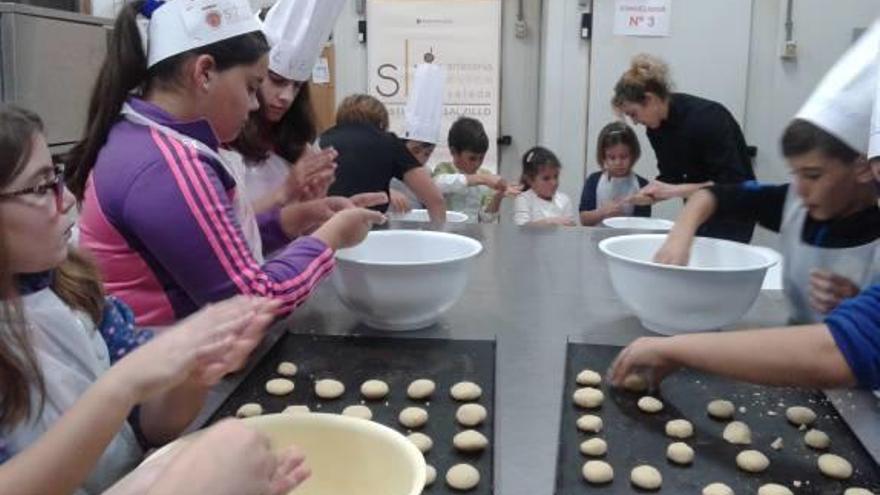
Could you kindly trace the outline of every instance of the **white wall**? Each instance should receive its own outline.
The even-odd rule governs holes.
[[[794,0],[793,16],[794,24],[794,37],[798,46],[798,55],[795,61],[781,60],[780,55],[784,38],[785,0],[770,1],[756,0],[753,13],[752,46],[750,55],[748,96],[744,128],[747,140],[758,147],[758,155],[754,166],[759,179],[770,181],[789,181],[788,170],[779,150],[779,139],[783,130],[824,74],[852,43],[853,29],[868,27],[880,14],[880,3],[876,0]]]

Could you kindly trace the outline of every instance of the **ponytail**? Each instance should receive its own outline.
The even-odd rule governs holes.
[[[136,18],[148,2],[144,0],[135,0],[125,5],[116,20],[110,45],[91,96],[83,139],[76,145],[68,156],[66,169],[68,173],[67,186],[80,202],[84,198],[85,185],[97,158],[126,100],[133,92],[143,94],[152,84],[172,82],[177,78],[183,63],[193,56],[208,55],[213,57],[217,71],[223,71],[235,66],[255,63],[270,50],[263,32],[253,32],[240,35],[191,50],[165,59],[147,69],[147,55],[144,51]]]
[[[148,73],[147,62],[136,20],[139,11],[144,4],[145,0],[136,0],[125,5],[117,17],[105,60],[101,68],[91,96],[83,139],[72,149],[67,161],[68,187],[79,200],[83,199],[86,182],[100,150],[105,143],[110,130],[115,123],[124,103],[131,92],[141,87],[146,81]]]
[[[530,188],[528,181],[533,181],[544,167],[551,167],[561,169],[561,163],[555,154],[550,150],[541,146],[535,146],[527,151],[524,155],[522,161],[522,173],[520,181],[524,192]]]

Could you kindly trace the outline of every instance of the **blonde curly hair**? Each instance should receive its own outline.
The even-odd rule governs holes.
[[[644,102],[647,93],[651,93],[664,100],[668,99],[672,89],[672,83],[670,78],[668,65],[662,60],[649,54],[639,54],[632,59],[629,69],[624,73],[615,85],[612,106],[619,109],[623,104],[628,102],[640,104]]]

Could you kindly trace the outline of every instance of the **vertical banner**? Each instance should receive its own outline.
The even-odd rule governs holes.
[[[498,155],[496,142],[499,128],[501,7],[501,0],[367,0],[368,28],[367,56],[368,68],[368,93],[384,103],[390,114],[390,130],[399,135],[403,133],[405,122],[404,112],[416,64],[429,60],[446,67],[447,74],[441,135],[430,165],[451,160],[446,138],[450,126],[460,116],[470,116],[482,122],[491,143],[484,164],[487,169],[497,171]]]

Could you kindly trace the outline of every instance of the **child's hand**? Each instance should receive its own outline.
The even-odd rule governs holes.
[[[576,226],[575,222],[572,218],[560,216],[561,217],[552,217],[547,219],[547,222],[550,224],[562,226]]]
[[[368,208],[388,204],[389,200],[388,194],[383,191],[379,192],[375,192],[357,194],[349,198],[355,207]]]
[[[522,193],[523,186],[519,184],[514,185],[508,185],[506,189],[503,192],[506,197],[515,197]]]
[[[860,288],[847,278],[826,270],[820,270],[818,269],[811,272],[810,281],[810,289],[809,298],[811,307],[820,314],[827,314],[835,308],[844,300],[856,296],[860,292]]]
[[[232,352],[237,339],[245,333],[261,332],[271,319],[263,314],[263,302],[244,296],[239,296],[229,300],[208,306],[164,332],[122,359],[109,370],[105,376],[116,383],[120,390],[126,391],[134,404],[141,403],[188,380],[194,380],[207,387],[214,384],[231,369],[227,356]]]
[[[311,235],[316,237],[335,250],[356,245],[364,239],[372,227],[377,224],[382,224],[387,220],[384,215],[375,211],[362,208],[353,208],[338,212]]]
[[[611,202],[607,203],[600,208],[600,213],[603,219],[612,217],[623,216],[624,214],[624,201],[616,200]]]
[[[335,179],[336,160],[338,153],[332,148],[316,151],[307,147],[303,154],[291,168],[286,179],[282,192],[283,196],[281,204],[285,204],[292,201],[305,201],[326,196],[326,191]]]
[[[505,180],[500,176],[492,174],[480,174],[477,176],[481,179],[482,184],[488,187],[497,191],[502,191],[506,188],[507,184]]]
[[[626,200],[626,202],[635,206],[649,206],[654,204],[655,200],[650,196],[641,192],[630,196]]]
[[[615,359],[608,372],[609,381],[616,387],[621,387],[628,376],[635,374],[643,375],[652,386],[656,386],[667,376],[679,367],[665,352],[665,346],[671,344],[668,337],[643,337],[638,339],[625,348]]]
[[[664,243],[655,255],[653,261],[660,264],[671,265],[685,266],[689,263],[690,245],[687,239],[681,239],[670,234]]]
[[[389,193],[389,197],[390,209],[393,213],[397,213],[401,214],[408,213],[411,209],[409,202],[406,196],[402,193],[398,191],[392,189]]]
[[[194,493],[211,493],[227,495],[252,494],[281,495],[290,491],[307,479],[311,473],[304,463],[305,457],[295,446],[277,453],[273,453],[268,437],[246,426],[243,421],[231,419],[223,421],[207,429],[177,453],[172,452],[173,462],[164,463],[168,466],[159,474],[147,493],[151,495],[167,495],[179,493],[183,486],[187,486],[187,491]],[[156,464],[163,459],[151,461]]]

